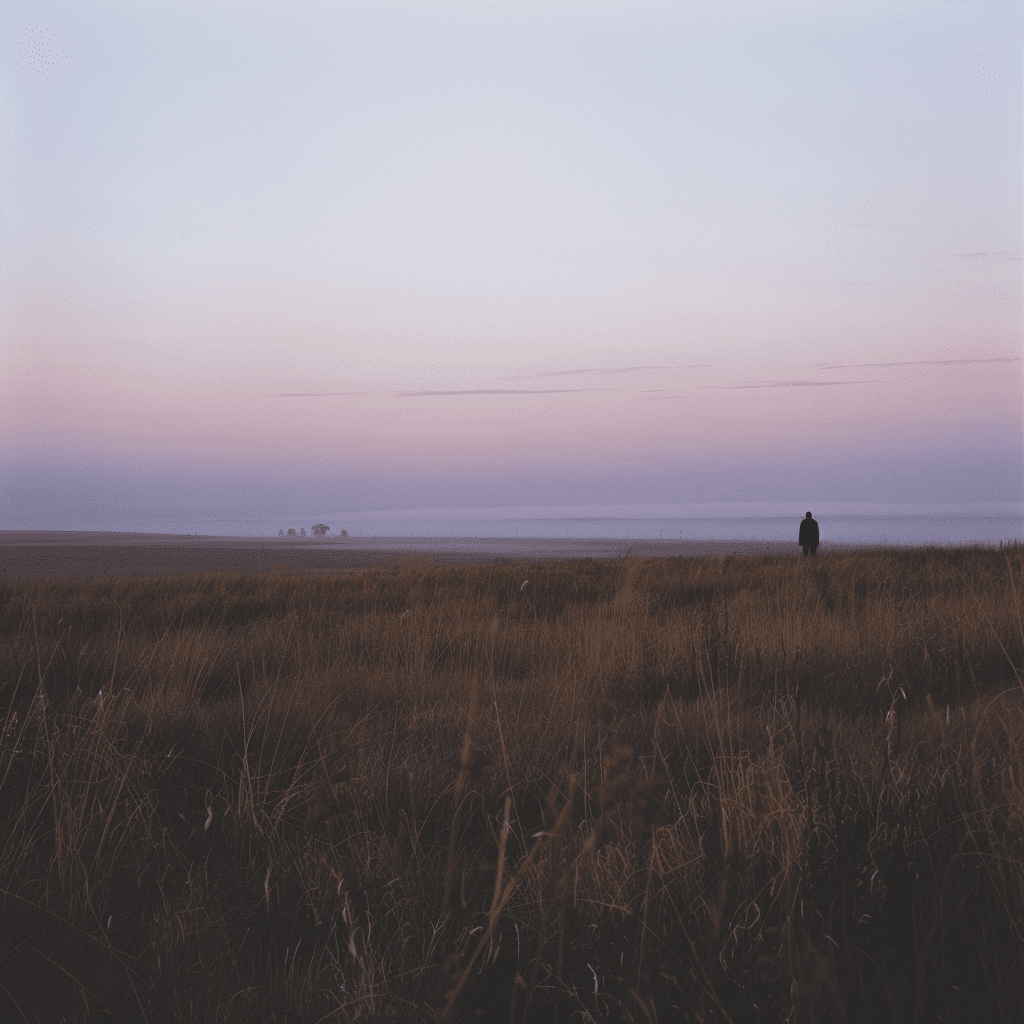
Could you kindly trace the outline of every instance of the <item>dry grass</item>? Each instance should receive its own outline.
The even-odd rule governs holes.
[[[0,583],[0,914],[0,1015],[4,1020],[193,1022],[290,1021],[988,1021],[1024,1019],[1024,624],[1024,548],[838,553],[813,560],[767,556],[446,568],[412,562],[346,577],[202,576]]]

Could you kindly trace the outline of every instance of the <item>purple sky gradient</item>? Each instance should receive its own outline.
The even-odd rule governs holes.
[[[74,519],[108,509],[347,507],[363,509],[725,501],[1024,501],[1021,347],[1021,11],[993,3],[765,0],[683,5],[652,2],[337,3],[41,2],[2,14],[2,221],[0,225],[0,525],[31,513]]]

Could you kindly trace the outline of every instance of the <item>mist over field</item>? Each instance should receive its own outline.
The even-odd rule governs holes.
[[[26,515],[0,521],[0,527],[10,532],[77,531],[74,542],[80,545],[109,533],[233,539],[278,539],[279,532],[304,531],[313,542],[312,524],[329,519],[325,542],[354,547],[371,540],[391,538],[405,547],[412,538],[423,548],[450,549],[454,540],[557,540],[734,541],[796,544],[802,505],[793,503],[721,503],[683,507],[587,506],[387,510],[376,514],[313,511],[237,512],[184,511],[176,516],[155,508],[144,513],[80,515],[70,519]],[[1024,539],[1024,516],[1018,502],[898,505],[875,503],[806,503],[813,505],[827,545],[860,545],[995,544]]]

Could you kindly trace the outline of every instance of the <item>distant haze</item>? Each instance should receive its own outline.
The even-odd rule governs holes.
[[[0,14],[0,199],[0,529],[45,519],[65,527],[235,514],[257,518],[316,509],[355,519],[404,510],[796,501],[910,503],[1024,503],[1021,260],[1023,14],[1018,4],[893,0],[723,0],[689,3],[602,0],[231,3],[38,0]]]

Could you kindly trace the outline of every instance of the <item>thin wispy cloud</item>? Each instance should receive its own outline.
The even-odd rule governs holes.
[[[409,391],[393,393],[398,397],[468,396],[473,395],[521,395],[578,393],[608,390],[601,388],[578,388],[576,389],[478,389]]]
[[[691,397],[689,394],[671,393],[645,393],[642,401],[669,401],[678,400]]]
[[[874,383],[883,383],[876,380],[858,380],[856,381],[788,381],[740,384],[734,385],[707,385],[699,386],[704,388],[727,389],[785,388],[792,387],[804,387],[837,386]]]
[[[1022,255],[1019,250],[1003,250],[999,251],[983,251],[953,254],[952,258],[961,259],[976,259],[996,261],[1021,261]]]
[[[498,378],[504,380],[516,380],[537,379],[564,376],[570,376],[587,374],[606,375],[655,370],[705,368],[712,364],[690,364],[681,366],[677,365],[648,365],[614,368],[590,368],[552,371],[534,374],[513,376]]]
[[[565,394],[606,391],[611,389],[603,388],[542,389],[510,388],[506,389],[466,389],[432,390],[388,391],[381,392],[359,391],[335,392],[305,392],[271,393],[266,397],[297,398],[367,396],[408,398],[417,397],[469,396],[486,395],[520,395]]]
[[[977,364],[1006,363],[1020,362],[1022,357],[989,357],[987,358],[940,360],[929,360],[890,362],[883,362],[852,364],[815,364],[818,369],[872,368],[902,367],[909,366],[947,366]]]

